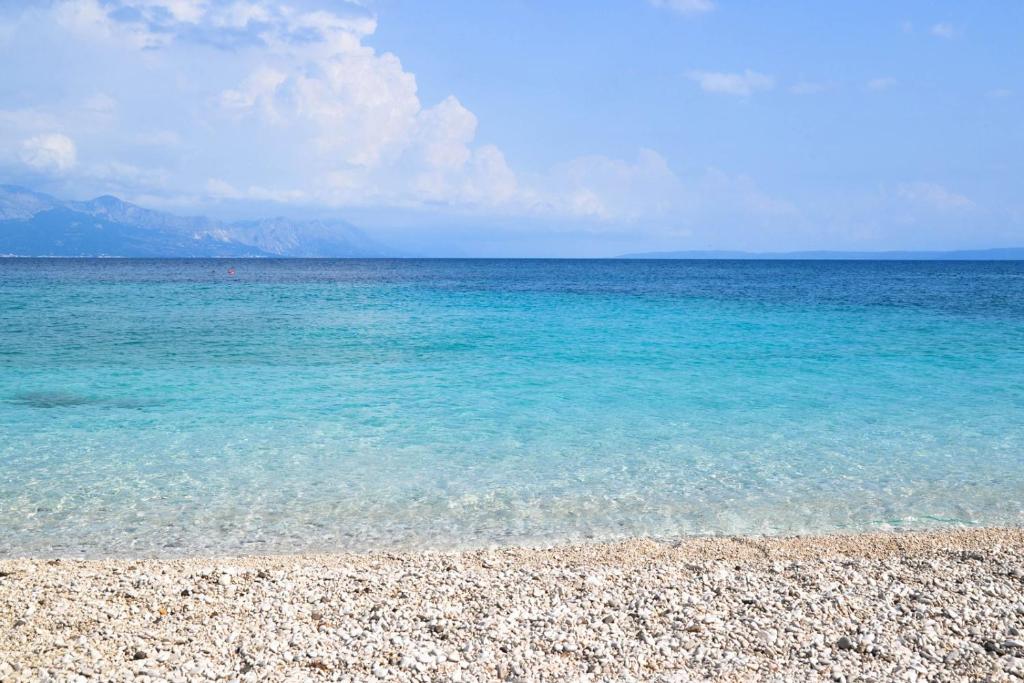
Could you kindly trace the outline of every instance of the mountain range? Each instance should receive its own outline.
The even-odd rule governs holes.
[[[943,251],[804,251],[782,252],[708,251],[675,251],[626,254],[618,257],[622,259],[707,260],[1024,260],[1024,248],[995,248],[987,249]]]
[[[200,257],[374,257],[398,256],[397,252],[377,242],[348,222],[335,219],[293,220],[279,217],[244,221],[221,221],[201,216],[183,216],[147,209],[108,195],[85,201],[68,201],[13,185],[0,185],[0,255],[23,256]]]
[[[338,219],[291,219],[282,217],[228,221],[199,216],[183,216],[144,208],[107,194],[87,201],[64,200],[19,186],[0,184],[0,256],[109,257],[230,257],[271,258],[276,257],[347,258],[399,257],[406,255],[379,242],[349,222]],[[624,259],[848,260],[1024,260],[1024,247],[946,251],[804,251],[782,252],[709,251],[677,251],[632,253],[617,257]]]

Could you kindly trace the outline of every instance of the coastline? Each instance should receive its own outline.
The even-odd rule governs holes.
[[[204,680],[655,680],[1021,680],[1024,669],[1024,528],[984,528],[814,536],[689,538],[671,543],[642,540],[565,546],[462,551],[142,560],[0,559],[0,680]]]

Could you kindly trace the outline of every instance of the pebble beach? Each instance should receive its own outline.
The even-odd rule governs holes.
[[[644,540],[538,549],[508,548],[469,551],[139,560],[6,559],[0,563],[0,681],[182,681],[205,680],[248,681],[752,681],[1012,681],[1024,679],[1024,529],[1010,528],[779,538],[694,538],[670,543]]]

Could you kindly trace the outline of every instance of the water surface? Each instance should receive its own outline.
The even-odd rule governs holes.
[[[392,260],[178,261],[0,259],[0,555],[165,555],[427,547],[441,548],[650,535],[825,532],[932,526],[1024,523],[1024,264],[1019,262],[483,261]]]

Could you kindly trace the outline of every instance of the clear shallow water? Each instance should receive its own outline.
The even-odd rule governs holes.
[[[944,525],[1024,523],[1024,263],[479,261],[238,261],[18,260],[0,260],[0,554],[164,555],[456,546],[650,535],[813,532]]]

